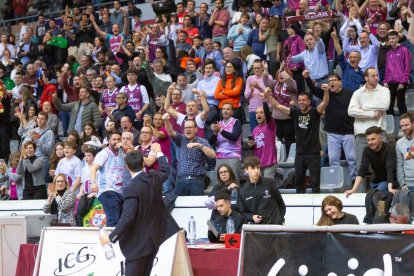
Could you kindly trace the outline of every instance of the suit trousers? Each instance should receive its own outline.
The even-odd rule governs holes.
[[[157,252],[155,252],[151,254],[137,259],[132,260],[126,259],[125,262],[125,276],[150,276],[153,265]]]

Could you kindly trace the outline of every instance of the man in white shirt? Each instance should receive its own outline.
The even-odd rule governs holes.
[[[378,71],[373,67],[368,67],[364,73],[366,84],[356,91],[354,93],[351,99],[348,109],[348,114],[355,118],[354,125],[354,129],[356,137],[355,146],[356,160],[357,170],[360,167],[363,149],[368,146],[365,132],[369,127],[376,126],[380,127],[383,131],[382,136],[385,141],[386,119],[386,110],[388,109],[390,101],[390,94],[389,89],[378,84]]]

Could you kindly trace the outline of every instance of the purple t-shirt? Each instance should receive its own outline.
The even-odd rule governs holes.
[[[108,89],[105,89],[102,94],[101,99],[102,105],[103,103],[103,108],[111,107],[115,107],[116,105],[116,97],[119,93],[119,89],[117,87],[111,94]]]
[[[171,155],[170,144],[171,146],[170,138],[165,128],[166,127],[161,127],[159,131],[163,133],[163,134],[167,137],[163,139],[157,138],[156,137],[155,142],[160,144],[162,153],[168,158],[168,161],[171,165]]]
[[[275,123],[272,118],[270,122],[262,125],[259,125],[253,129],[252,135],[255,143],[254,155],[260,159],[261,164],[261,168],[267,167],[277,163],[276,155],[277,157],[276,150],[275,140],[276,136],[276,127]]]

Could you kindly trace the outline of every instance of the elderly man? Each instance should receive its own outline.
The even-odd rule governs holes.
[[[404,204],[400,203],[398,203],[392,207],[390,212],[391,213],[380,216],[374,218],[373,220],[373,224],[389,224],[387,223],[396,224],[409,224],[410,214],[410,210],[408,206]]]
[[[170,117],[168,113],[163,115],[164,123],[169,136],[177,146],[179,150],[177,159],[179,160],[175,193],[180,196],[195,195],[204,195],[204,179],[206,172],[205,166],[208,158],[212,159],[216,157],[216,154],[208,142],[204,139],[197,136],[197,125],[195,121],[191,119],[186,120],[184,124],[184,134],[180,134],[174,131],[169,121]]]
[[[361,60],[359,64],[360,67],[363,72],[369,67],[373,67],[377,69],[378,54],[379,52],[380,44],[377,38],[372,34],[366,25],[363,30],[359,35],[359,44],[353,46],[349,44],[349,37],[343,41],[343,50],[349,53],[353,51],[357,51],[361,53]]]

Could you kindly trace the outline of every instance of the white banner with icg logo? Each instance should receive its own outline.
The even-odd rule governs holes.
[[[77,276],[96,276],[100,275],[111,276],[122,276],[124,272],[124,257],[121,252],[118,243],[113,244],[115,252],[115,259],[107,260],[100,242],[97,228],[67,227],[49,227],[43,229],[34,271],[33,276]],[[185,275],[191,275],[191,266],[189,260],[184,237],[181,231],[170,238],[162,244],[155,260],[151,275],[175,275],[175,271],[179,271]],[[183,268],[177,267],[176,263],[181,263],[188,264]],[[177,262],[178,258],[182,260]]]

